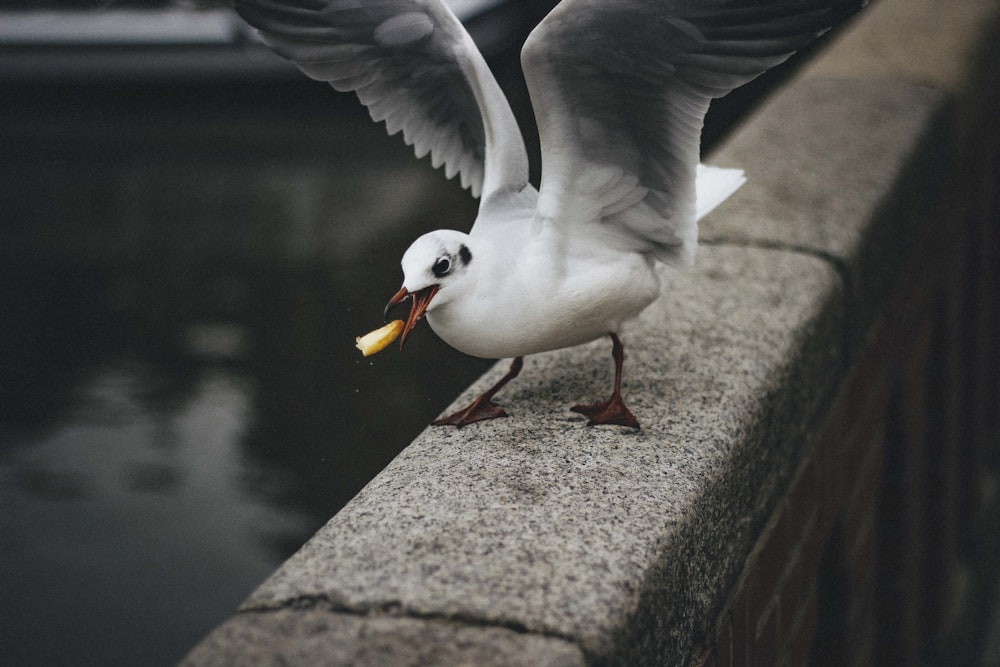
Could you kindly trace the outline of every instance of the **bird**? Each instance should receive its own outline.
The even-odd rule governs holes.
[[[614,386],[608,400],[571,407],[591,425],[641,426],[622,398],[623,327],[661,296],[663,270],[684,270],[693,263],[698,241],[697,220],[743,184],[742,171],[701,165],[700,138],[708,104],[779,64],[857,10],[860,0],[561,0],[525,39],[519,55],[539,135],[542,170],[537,188],[529,180],[529,159],[522,134],[507,98],[466,29],[444,0],[233,0],[236,11],[274,52],[294,63],[307,76],[344,93],[353,92],[377,122],[412,146],[418,159],[430,154],[431,163],[479,198],[478,212],[468,231],[435,229],[417,238],[402,256],[403,283],[387,304],[385,313],[409,299],[411,307],[400,338],[400,346],[422,318],[451,347],[475,357],[512,360],[507,374],[469,405],[432,423],[459,427],[508,415],[493,399],[521,371],[524,356],[611,338]]]

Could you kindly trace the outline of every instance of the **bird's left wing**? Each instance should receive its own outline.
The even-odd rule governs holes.
[[[420,158],[429,153],[434,167],[443,166],[449,179],[459,173],[463,187],[470,188],[474,196],[507,189],[520,190],[528,181],[528,158],[518,126],[505,97],[467,31],[442,0],[232,0],[239,15],[257,29],[267,44],[313,79],[325,81],[338,91],[354,91],[376,121],[384,121],[390,134],[401,132]]]
[[[649,252],[675,267],[690,263],[696,244],[696,177],[703,120],[711,100],[722,96],[779,63],[859,5],[860,0],[563,0],[529,36],[521,56],[539,128],[543,161],[538,214],[542,219],[565,226],[567,233],[582,233],[581,224],[596,223],[589,229],[606,235],[636,251]],[[706,178],[730,178],[727,174],[707,172]]]

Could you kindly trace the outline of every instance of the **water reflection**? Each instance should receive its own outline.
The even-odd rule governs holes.
[[[381,307],[399,284],[398,258],[415,234],[437,226],[468,226],[476,203],[376,127],[353,104],[338,108],[327,89],[281,91],[126,91],[21,91],[19,108],[4,108],[0,153],[5,173],[18,175],[0,184],[0,304],[0,568],[4,573],[0,650],[16,664],[171,664],[235,606],[406,444],[486,364],[454,354],[425,329],[409,341],[405,355],[392,350],[366,361],[353,348],[353,337],[381,323]]]

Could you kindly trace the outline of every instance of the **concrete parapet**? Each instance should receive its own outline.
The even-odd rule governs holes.
[[[904,405],[905,369],[870,366],[880,333],[903,334],[886,321],[914,322],[915,350],[926,356],[936,349],[916,334],[938,318],[943,301],[929,301],[908,321],[905,306],[938,293],[900,288],[937,284],[914,279],[921,269],[947,271],[953,237],[977,245],[974,229],[941,234],[941,216],[951,197],[965,196],[954,181],[972,146],[957,129],[964,107],[997,103],[996,77],[980,98],[972,94],[978,44],[991,32],[1000,5],[991,1],[880,0],[827,51],[755,113],[708,161],[747,169],[749,184],[705,221],[696,268],[673,278],[665,294],[626,334],[625,396],[644,429],[589,428],[567,406],[603,398],[612,376],[607,342],[527,358],[523,374],[498,399],[513,416],[460,429],[428,428],[245,602],[240,611],[191,652],[184,664],[525,664],[765,664],[764,658],[792,663],[825,642],[817,628],[827,602],[823,564],[836,557],[844,541],[862,583],[876,575],[875,539],[855,525],[877,524],[875,488],[887,473],[885,405]],[[870,390],[870,432],[851,432],[852,399]],[[839,443],[852,461],[868,462],[853,486],[834,473]],[[457,400],[466,402],[505,372],[502,362]],[[971,175],[971,192],[997,185],[995,172]],[[856,664],[873,660],[879,649],[874,644],[850,654]],[[804,592],[806,604],[788,606],[788,581]],[[942,278],[954,295],[964,290],[961,276]],[[848,615],[844,627],[876,632],[862,622]],[[981,204],[985,215],[998,216],[995,198]],[[997,141],[989,137],[983,147],[996,161]],[[982,331],[995,331],[997,317],[988,315]],[[979,380],[987,392],[997,382],[989,376]]]

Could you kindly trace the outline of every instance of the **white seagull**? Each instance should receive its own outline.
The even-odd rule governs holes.
[[[521,59],[539,131],[542,157],[540,188],[530,185],[528,154],[510,105],[468,33],[443,0],[234,0],[238,12],[274,51],[293,62],[308,76],[357,95],[375,121],[384,121],[390,135],[399,132],[420,158],[429,153],[432,163],[482,199],[471,231],[435,230],[418,238],[402,256],[403,284],[386,309],[410,297],[412,303],[401,341],[423,316],[446,343],[467,354],[487,358],[513,358],[509,373],[468,407],[433,423],[459,426],[507,414],[491,398],[521,371],[523,356],[611,337],[615,364],[614,389],[608,401],[571,408],[595,423],[640,427],[621,397],[623,353],[620,328],[658,298],[662,287],[657,264],[681,269],[692,264],[697,244],[697,220],[742,184],[742,171],[705,168],[699,164],[700,134],[709,103],[778,64],[854,10],[860,0],[562,0],[531,33],[522,48]]]

